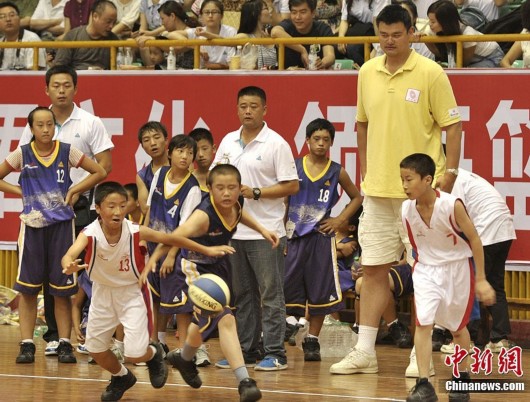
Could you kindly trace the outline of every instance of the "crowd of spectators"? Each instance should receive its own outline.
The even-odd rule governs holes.
[[[483,27],[502,17],[510,3],[513,7],[522,3],[520,9],[522,32],[514,27],[512,33],[528,34],[529,12],[524,0],[252,0],[228,4],[223,0],[21,0],[0,2],[0,41],[87,41],[136,39],[137,45],[131,46],[132,58],[128,63],[138,67],[165,68],[169,47],[161,42],[159,46],[146,46],[146,42],[153,39],[191,39],[240,38],[341,37],[378,35],[375,19],[382,8],[391,3],[401,4],[413,17],[417,42],[411,45],[415,51],[450,67],[454,66],[455,43],[421,43],[421,36],[480,35]],[[365,61],[364,44],[341,44],[314,47],[317,61],[309,62],[311,45],[288,45],[285,51],[285,69],[332,69],[336,59],[352,59],[354,68],[360,67]],[[464,42],[463,67],[529,67],[530,58],[527,54],[528,41],[515,42],[509,52],[494,42]],[[58,49],[39,49],[38,68],[45,69],[57,64],[68,64],[77,69],[110,69],[110,50],[94,48]],[[201,45],[201,69],[228,69],[231,57],[236,54],[236,47]],[[33,68],[33,49],[0,48],[0,70],[29,70]],[[246,46],[255,60],[254,69],[277,69],[278,57],[276,46]],[[174,47],[177,69],[193,69],[193,47]],[[382,54],[378,44],[374,44],[371,57]],[[223,20],[226,11],[230,11],[230,18]]]

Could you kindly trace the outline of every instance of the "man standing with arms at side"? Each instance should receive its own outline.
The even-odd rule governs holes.
[[[56,66],[49,69],[46,73],[46,93],[50,98],[52,104],[50,107],[55,114],[57,126],[54,139],[73,145],[104,168],[108,175],[112,167],[111,151],[113,144],[100,118],[93,115],[79,108],[73,100],[77,90],[77,74],[75,70],[67,66]],[[45,355],[55,355],[58,344],[58,334],[55,319],[53,298],[48,295],[48,283],[44,285],[45,315],[48,330],[43,337],[48,344],[45,350]],[[89,210],[93,197],[93,192],[86,192],[74,206],[76,214],[76,235],[97,216],[94,210]],[[81,169],[71,168],[70,175],[74,185],[84,179],[86,172]],[[29,143],[32,137],[30,129],[26,126],[20,139],[19,146]],[[79,205],[84,201],[84,206]]]
[[[255,366],[255,370],[271,371],[287,369],[287,358],[284,346],[285,322],[285,306],[283,286],[284,276],[284,257],[283,252],[286,242],[286,235],[283,219],[285,211],[284,197],[294,194],[299,190],[298,176],[293,156],[289,145],[279,134],[269,128],[263,119],[267,112],[266,95],[262,88],[250,86],[240,90],[237,99],[238,114],[242,127],[224,137],[217,151],[212,167],[219,163],[229,163],[238,168],[242,177],[242,188],[241,193],[245,200],[244,208],[250,215],[268,230],[275,233],[280,239],[280,246],[272,250],[270,243],[260,234],[241,224],[232,240],[232,245],[237,252],[230,257],[234,290],[238,334],[247,367]],[[258,345],[263,330],[264,359],[256,365],[258,357]],[[231,367],[225,359],[215,365],[221,368]]]
[[[450,193],[458,173],[461,142],[461,128],[460,115],[448,77],[440,66],[410,49],[413,32],[410,14],[398,5],[391,5],[384,8],[376,19],[381,47],[385,54],[366,62],[360,70],[358,79],[357,130],[360,164],[363,181],[361,185],[365,195],[359,230],[359,242],[363,251],[363,292],[372,296],[361,298],[361,311],[358,343],[343,360],[331,366],[330,372],[334,374],[378,373],[378,364],[374,347],[380,318],[388,301],[388,275],[391,265],[401,258],[403,251],[407,249],[407,259],[412,263],[410,244],[401,222],[401,204],[406,198],[399,173],[399,162],[411,153],[426,153],[432,157],[436,165],[435,180],[440,189]],[[441,138],[442,129],[446,131],[447,159],[443,152]]]

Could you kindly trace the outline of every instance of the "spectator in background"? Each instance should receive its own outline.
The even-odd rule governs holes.
[[[24,29],[20,26],[20,19],[19,10],[16,4],[8,1],[0,3],[0,36],[4,36],[0,40],[2,42],[39,42],[41,41],[38,35],[28,30]],[[33,56],[34,52],[33,48],[0,48],[0,70],[31,70],[33,67]],[[45,48],[40,48],[39,53],[38,67],[42,69],[46,67],[46,59]]]
[[[271,22],[271,10],[265,0],[251,0],[242,5],[241,11],[240,26],[236,38],[267,38],[271,36],[266,29]],[[257,45],[257,69],[270,69],[277,65],[277,57],[275,45]]]
[[[111,0],[117,8],[117,23],[111,31],[122,38],[126,38],[130,37],[133,30],[135,26],[139,21],[140,9],[140,0]]]
[[[63,36],[60,36],[56,39],[62,40],[65,34],[71,30],[80,26],[88,25],[91,10],[96,0],[70,0],[65,4],[64,11],[64,31]]]
[[[134,38],[145,36],[149,39],[153,39],[162,33],[165,29],[162,23],[158,9],[167,0],[141,0],[140,7],[140,27],[138,31],[133,33]],[[148,48],[143,48],[139,51],[144,65],[148,65],[150,60]]]
[[[327,24],[331,29],[335,35],[338,31],[341,19],[342,7],[342,0],[317,0],[315,19],[323,22]]]
[[[193,28],[188,28],[183,31],[179,31],[170,36],[171,39],[205,39],[228,38],[235,36],[237,32],[235,28],[222,23],[224,12],[224,6],[220,0],[206,0],[202,2],[200,12],[203,27]],[[201,68],[216,70],[224,69],[228,69],[228,58],[235,54],[235,48],[227,46],[201,46]]]
[[[120,39],[111,31],[116,21],[117,13],[116,6],[109,0],[98,0],[94,5],[91,12],[92,16],[88,25],[78,27],[68,32],[64,37],[64,41],[89,41],[116,40]],[[77,70],[96,69],[110,69],[110,48],[62,48],[58,50],[54,61],[55,65],[68,65]]]
[[[483,35],[471,27],[462,23],[456,6],[450,0],[438,0],[429,7],[428,12],[429,23],[431,31],[436,35],[440,36],[455,35]],[[504,54],[497,42],[464,42],[463,59],[463,66],[480,68],[489,67],[499,67]],[[427,46],[436,57],[443,61],[448,61],[448,52],[452,52],[456,54],[456,43],[427,43]]]
[[[470,7],[480,10],[483,13],[489,23],[499,18],[499,9],[507,4],[509,0],[453,0],[455,5],[463,10],[464,9]]]
[[[414,32],[418,32],[416,25],[418,17],[417,8],[415,2],[412,0],[393,0],[393,5],[395,1],[395,3],[400,5],[409,12],[410,17],[411,16]],[[430,59],[434,60],[435,56],[428,48],[425,43],[417,42],[413,42],[415,43],[411,43],[411,48],[415,50],[419,54]],[[382,50],[381,53],[382,56]]]
[[[530,68],[530,41],[516,41],[501,61],[500,66],[508,68],[511,67],[514,61],[522,57],[523,61],[523,66],[526,68]],[[523,28],[522,34],[526,34],[530,33],[530,2],[526,1],[523,5],[521,9],[521,16]]]
[[[44,40],[52,40],[56,37],[62,35],[64,32],[64,10],[67,0],[40,0],[35,11],[31,17],[30,24],[30,29],[38,34]]]
[[[16,0],[16,4],[19,10],[20,19],[20,26],[24,28],[30,28],[30,23],[31,17],[36,9],[39,0]]]
[[[284,20],[290,19],[289,0],[266,0],[267,5],[271,11],[271,22],[273,26],[277,25]]]
[[[314,20],[316,5],[316,0],[289,0],[289,6],[291,15],[291,19],[282,21],[278,26],[273,27],[271,35],[274,38],[309,37],[329,37],[333,36],[332,32],[329,26],[323,22]],[[309,68],[309,61],[310,45],[287,45],[285,51],[285,68]],[[316,64],[316,70],[327,69],[334,65],[335,59],[334,49],[332,45],[324,45],[320,47]]]

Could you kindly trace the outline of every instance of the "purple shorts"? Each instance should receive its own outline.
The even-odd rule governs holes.
[[[390,269],[390,274],[393,280],[394,284],[394,298],[397,299],[400,297],[408,295],[413,293],[414,289],[413,290],[412,269],[409,264],[405,263],[405,264],[393,266]]]
[[[304,316],[307,303],[310,315],[326,315],[343,309],[342,294],[338,276],[335,237],[316,232],[305,236],[288,240],[287,245],[287,255],[285,261],[285,277],[284,290],[287,315]]]
[[[207,341],[211,337],[219,322],[224,316],[233,314],[230,308],[226,307],[221,313],[214,315],[205,315],[199,314],[193,310],[192,323],[198,325],[199,329],[203,342]]]
[[[77,293],[77,274],[67,275],[62,273],[61,260],[74,241],[74,225],[72,220],[57,223],[43,228],[33,228],[22,224],[21,226],[18,244],[19,250],[19,269],[14,289],[24,294],[35,295],[39,293],[44,283],[49,282],[49,293],[53,296],[67,297]]]

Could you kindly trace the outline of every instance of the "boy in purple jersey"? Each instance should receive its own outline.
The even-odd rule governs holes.
[[[33,138],[31,142],[18,148],[7,156],[6,160],[0,165],[0,191],[22,196],[23,210],[20,216],[22,222],[19,237],[19,270],[14,288],[22,294],[19,305],[21,340],[19,354],[16,359],[16,363],[33,363],[35,351],[33,333],[37,312],[37,296],[46,280],[50,282],[50,294],[54,297],[59,335],[58,358],[59,363],[76,363],[70,340],[72,322],[70,297],[77,292],[76,276],[65,276],[61,273],[60,264],[62,255],[73,242],[74,236],[73,220],[74,216],[72,205],[77,195],[93,187],[107,175],[104,169],[76,148],[60,141],[53,141],[56,123],[54,114],[49,108],[37,107],[28,115],[28,122]],[[72,187],[69,170],[73,167],[85,169],[90,175]],[[3,180],[10,172],[20,170],[19,187]]]
[[[286,229],[288,239],[285,266],[285,280],[284,289],[288,324],[293,325],[296,316],[304,316],[307,304],[310,324],[308,336],[303,341],[304,361],[321,361],[318,338],[325,315],[341,310],[343,306],[338,274],[335,234],[343,222],[348,220],[360,206],[362,201],[361,195],[345,170],[341,165],[329,159],[328,154],[334,140],[335,128],[327,119],[316,119],[308,124],[306,131],[306,143],[309,149],[309,154],[295,161],[300,181],[299,193],[289,196]],[[331,211],[339,197],[338,184],[351,200],[349,204],[337,217],[330,218]]]
[[[142,148],[151,158],[151,162],[138,171],[136,178],[136,183],[138,187],[138,199],[142,212],[145,216],[147,209],[147,200],[153,177],[160,167],[169,165],[169,161],[167,153],[168,135],[166,128],[161,123],[154,121],[149,121],[140,127],[138,134],[138,139]]]
[[[211,170],[208,177],[209,196],[203,198],[203,200],[187,221],[180,225],[174,233],[206,246],[219,246],[228,244],[236,230],[239,222],[258,232],[266,239],[271,242],[274,248],[278,246],[279,240],[275,234],[267,230],[243,210],[238,200],[241,190],[241,176],[236,167],[228,164],[219,164]],[[214,329],[218,327],[221,348],[239,383],[240,401],[255,401],[261,399],[261,394],[254,380],[250,378],[243,357],[237,333],[235,320],[230,308],[225,307],[224,311],[213,317],[204,315],[197,307],[193,307],[194,313],[192,322],[189,326],[185,343],[181,351],[175,350],[169,353],[166,358],[181,374],[186,383],[196,389],[203,385],[196,367],[192,360],[202,342],[208,338]],[[189,285],[202,274],[213,273],[223,278],[230,287],[228,256],[212,257],[183,248],[177,266]],[[158,247],[148,264],[148,268],[155,269],[157,260],[169,247]],[[236,251],[231,247],[230,253]]]

